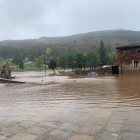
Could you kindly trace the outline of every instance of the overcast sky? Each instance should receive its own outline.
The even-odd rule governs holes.
[[[20,39],[29,39],[38,38],[44,36],[50,37],[61,36],[66,36],[81,33],[103,30],[109,30],[122,28],[131,30],[140,31],[140,0],[0,0],[0,40],[13,39],[17,40]]]

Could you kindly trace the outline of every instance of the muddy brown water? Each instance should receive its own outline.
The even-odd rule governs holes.
[[[139,115],[140,111],[140,75],[105,75],[94,77],[90,77],[83,75],[78,76],[71,73],[53,74],[47,73],[45,76],[44,72],[25,72],[21,73],[13,73],[13,76],[17,76],[15,80],[26,81],[26,84],[16,84],[0,83],[0,122],[8,120],[16,120],[21,121],[25,120],[38,121],[48,120],[47,121],[61,122],[69,118],[76,116],[82,117],[82,115],[89,115],[93,114],[95,115],[101,113],[101,116],[106,116],[110,112],[116,112],[120,113],[120,116],[123,117],[123,115]],[[79,119],[75,120],[78,121]]]

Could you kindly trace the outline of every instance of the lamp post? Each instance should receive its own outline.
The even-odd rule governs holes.
[[[46,73],[46,65],[45,58],[45,54],[44,56],[44,60],[45,70],[45,75]]]

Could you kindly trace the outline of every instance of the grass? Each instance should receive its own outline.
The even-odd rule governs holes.
[[[10,59],[0,59],[0,65],[3,66],[5,62],[6,64],[6,62],[9,63],[10,66],[14,66],[14,65]]]
[[[31,69],[29,68],[34,69],[38,67],[35,67],[35,62],[31,62],[31,63],[24,65],[25,70],[26,69]],[[41,69],[44,69],[44,66],[41,66]]]
[[[26,64],[25,63],[24,68],[37,68],[35,66],[35,62],[30,62],[32,63]]]
[[[23,59],[24,66],[24,70],[23,71],[40,71],[40,69],[35,67],[35,62],[32,62],[28,63],[28,61],[24,60]],[[15,64],[14,65],[10,59],[0,59],[0,65],[3,66],[4,64],[4,63],[8,62],[6,63],[10,63],[9,64],[11,68],[10,68],[12,72],[16,72],[17,70],[17,66]],[[45,71],[45,67],[43,65],[41,68],[41,71]],[[19,69],[19,65],[18,67],[18,72],[22,72],[22,70]],[[64,69],[59,69],[58,67],[58,69],[56,68],[55,70],[62,70]],[[48,69],[47,67],[46,71],[48,71],[52,69]],[[29,64],[24,64],[27,63]]]
[[[29,63],[27,62],[29,61],[23,60],[24,65],[25,63]]]

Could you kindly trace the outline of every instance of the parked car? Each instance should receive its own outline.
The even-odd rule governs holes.
[[[111,67],[110,65],[105,65],[103,66],[102,67],[102,68]]]

